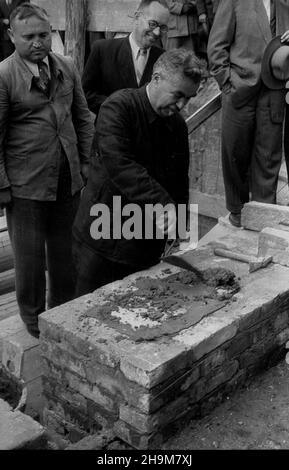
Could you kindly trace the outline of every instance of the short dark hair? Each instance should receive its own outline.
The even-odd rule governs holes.
[[[137,11],[141,11],[145,8],[149,7],[151,3],[155,2],[160,4],[161,5],[165,8],[169,9],[168,5],[166,0],[141,0],[141,1],[137,8]]]
[[[35,16],[41,20],[44,21],[49,21],[48,12],[47,14],[46,10],[34,4],[27,2],[25,2],[20,5],[13,10],[10,15],[9,21],[11,26],[16,19],[21,20]]]
[[[191,79],[196,83],[200,83],[201,80],[206,78],[206,72],[199,58],[191,51],[184,48],[179,48],[177,49],[172,49],[162,54],[155,63],[153,69],[153,73],[157,72],[164,73],[168,78],[173,77],[177,75],[182,75]]]

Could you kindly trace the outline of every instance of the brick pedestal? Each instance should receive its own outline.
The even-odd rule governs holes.
[[[69,435],[70,440],[75,442],[88,434],[106,428],[113,428],[116,435],[137,449],[157,448],[174,432],[190,420],[206,413],[252,375],[272,362],[285,350],[285,344],[289,337],[289,268],[273,264],[249,275],[247,264],[210,256],[207,260],[203,261],[205,268],[213,262],[233,270],[240,277],[241,290],[229,303],[191,327],[185,327],[176,333],[160,335],[152,341],[136,341],[133,334],[140,326],[138,314],[132,311],[115,312],[114,321],[109,323],[99,316],[87,316],[87,312],[109,299],[115,291],[129,292],[135,288],[135,281],[141,276],[157,278],[170,276],[178,270],[163,264],[145,272],[136,274],[44,314],[40,315],[40,344],[44,367],[44,392],[47,403],[44,415],[46,424],[58,432]],[[229,238],[236,232],[223,227],[223,236]],[[155,328],[155,324],[147,323],[147,328]],[[248,244],[251,235],[248,231]]]

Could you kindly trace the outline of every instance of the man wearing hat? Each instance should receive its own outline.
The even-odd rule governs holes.
[[[230,211],[229,221],[236,226],[241,226],[241,210],[244,203],[249,201],[249,189],[253,200],[266,203],[276,203],[276,193],[282,153],[282,126],[284,114],[284,91],[279,89],[270,89],[261,81],[261,64],[266,47],[275,35],[281,35],[281,42],[288,42],[289,16],[289,0],[221,0],[218,7],[208,43],[208,56],[212,75],[216,78],[223,93],[222,100],[222,161],[227,209]]]

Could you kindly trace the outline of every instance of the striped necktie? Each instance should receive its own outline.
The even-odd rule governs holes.
[[[47,95],[49,95],[50,87],[50,81],[47,70],[47,66],[44,61],[39,61],[38,64],[39,76],[38,85],[41,90]]]

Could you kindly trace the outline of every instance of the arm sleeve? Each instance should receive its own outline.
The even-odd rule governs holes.
[[[177,15],[181,15],[182,14],[183,2],[179,2],[174,0],[169,0],[168,3],[169,10],[171,14]]]
[[[149,174],[146,168],[137,161],[136,151],[133,145],[133,139],[131,134],[135,127],[133,122],[135,114],[126,103],[119,99],[119,94],[116,98],[112,95],[101,107],[96,127],[99,157],[101,158],[114,190],[117,193],[124,196],[128,201],[142,206],[147,203],[157,203],[166,204],[170,202],[174,202],[166,190],[153,178]]]
[[[197,13],[199,17],[202,14],[207,14],[206,1],[204,0],[196,0]]]
[[[221,0],[213,23],[209,38],[207,51],[211,74],[215,77],[221,89],[228,80],[230,80],[230,48],[234,40],[236,23],[234,0]]]
[[[79,157],[81,163],[88,163],[91,150],[92,143],[94,132],[93,118],[88,108],[84,93],[82,88],[81,81],[79,74],[74,65],[73,64],[74,72],[74,93],[72,107],[71,109],[72,113],[72,119],[75,130],[77,136]]]
[[[99,46],[98,41],[96,41],[90,54],[83,72],[82,83],[87,102],[89,108],[94,114],[98,115],[99,109],[101,105],[105,100],[108,97],[102,93],[101,72],[100,74],[101,62],[101,58],[99,52]]]

